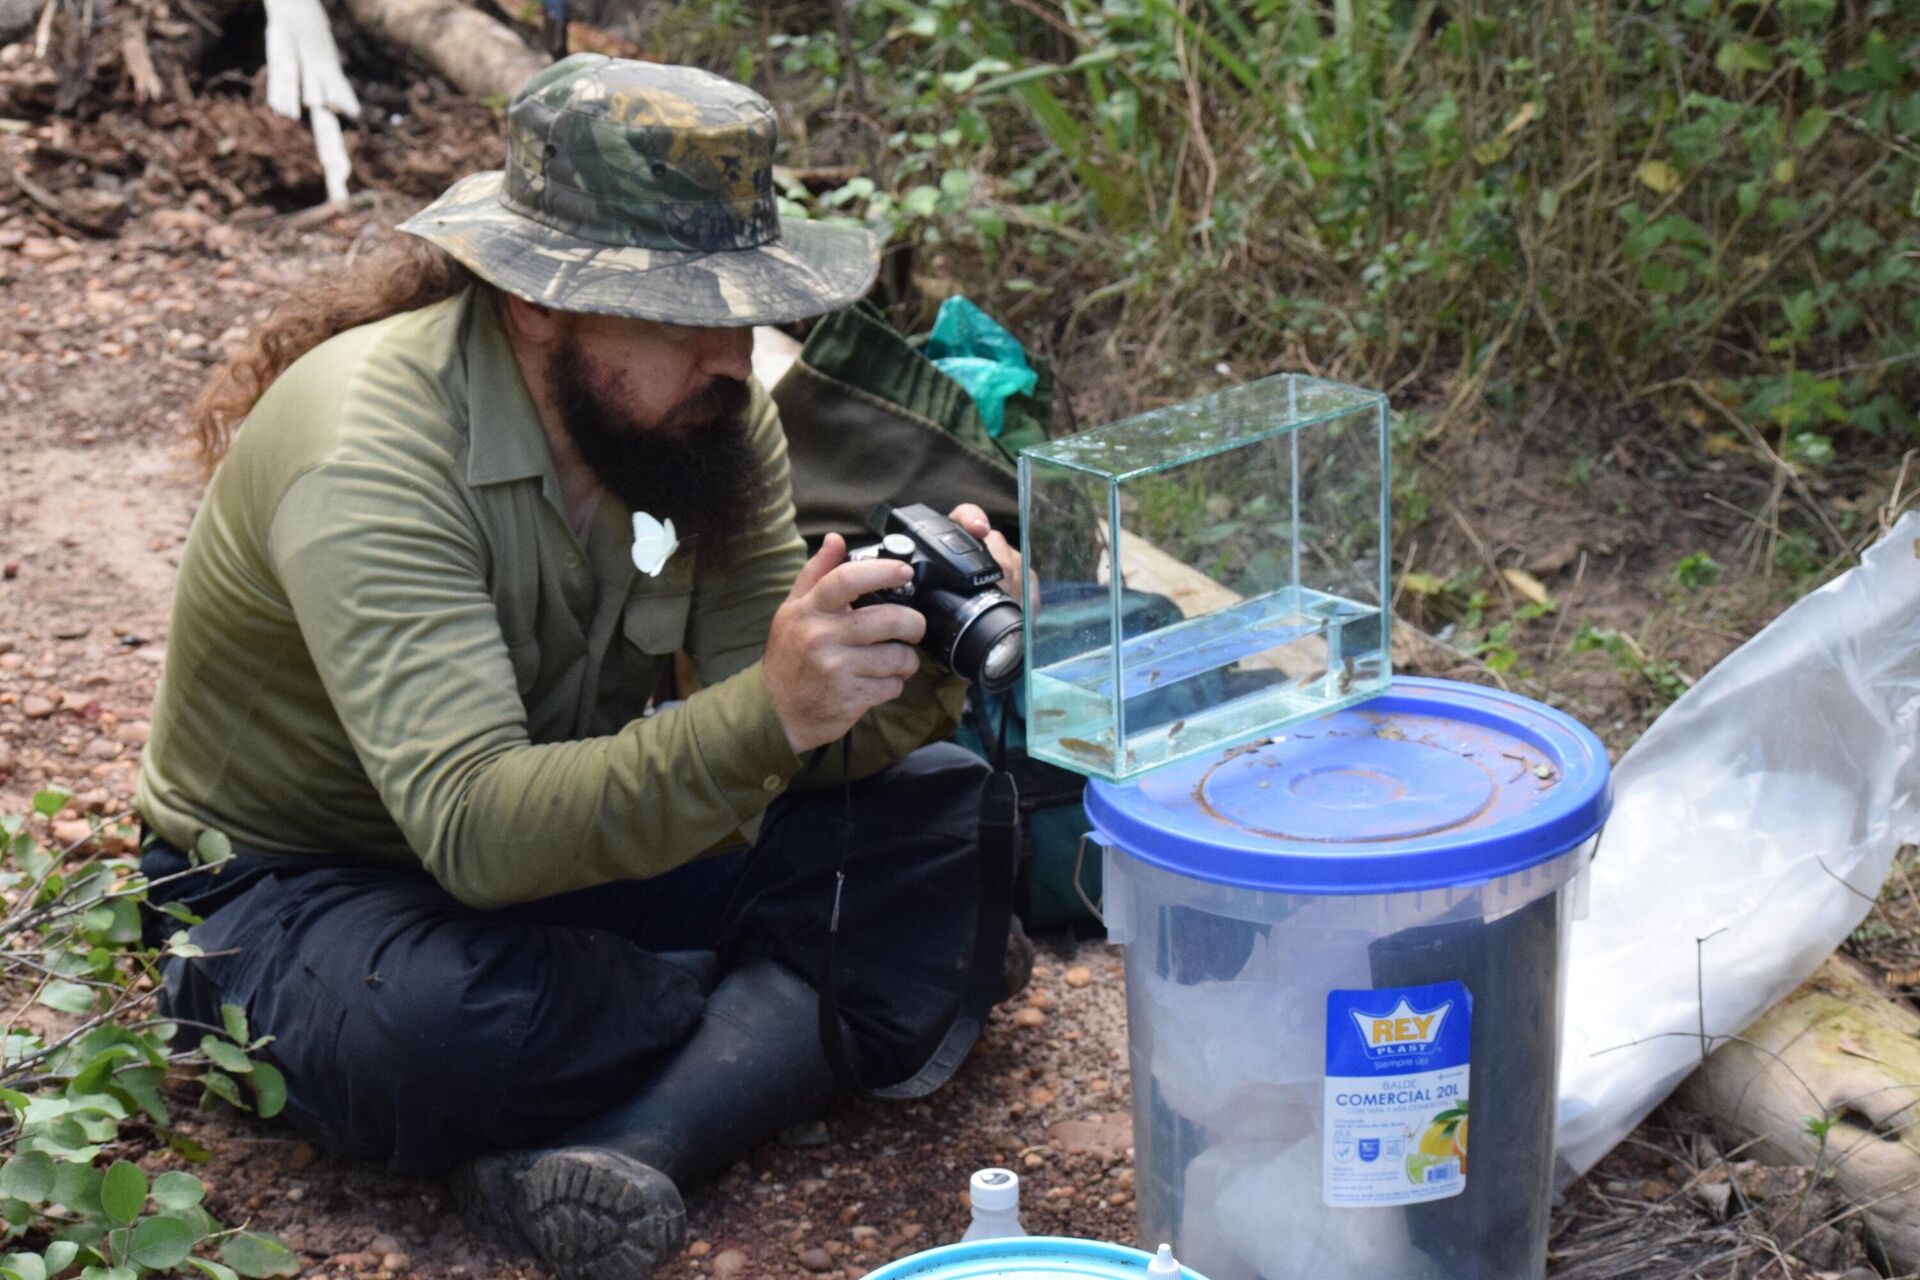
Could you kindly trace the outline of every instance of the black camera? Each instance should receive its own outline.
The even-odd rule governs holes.
[[[872,524],[883,540],[849,551],[849,560],[894,559],[912,566],[913,580],[900,588],[867,594],[854,601],[856,606],[884,603],[904,604],[919,611],[927,622],[921,646],[956,674],[990,693],[1010,688],[1023,671],[1023,614],[1019,604],[996,587],[1004,575],[984,545],[954,522],[920,503],[877,511]]]

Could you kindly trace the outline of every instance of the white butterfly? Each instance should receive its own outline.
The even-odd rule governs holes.
[[[679,546],[672,519],[663,522],[644,512],[634,512],[633,517],[634,541],[631,554],[636,568],[649,576],[657,576]]]

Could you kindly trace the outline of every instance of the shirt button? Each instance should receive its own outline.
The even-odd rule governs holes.
[[[763,788],[768,792],[775,792],[781,789],[783,784],[781,779],[776,775],[768,775],[763,782]]]
[[[568,553],[564,559],[564,566],[570,570],[579,569],[581,562],[580,557],[574,553]]]

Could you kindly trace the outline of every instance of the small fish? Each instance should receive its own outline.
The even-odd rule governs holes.
[[[1183,718],[1175,721],[1168,730],[1168,737],[1171,738],[1178,736],[1186,727],[1186,723]]]
[[[1356,677],[1356,668],[1354,659],[1350,656],[1345,656],[1343,660],[1343,668],[1338,680],[1338,689],[1341,694],[1345,694],[1351,691]]]
[[[1059,740],[1059,746],[1072,753],[1092,760],[1105,761],[1109,753],[1098,745],[1077,737],[1064,737]]]
[[[1163,674],[1160,669],[1155,669],[1148,672],[1146,676],[1146,684],[1150,688],[1157,684]]]
[[[1036,718],[1045,719],[1061,718],[1067,715],[1066,709],[1061,708],[1048,707],[1038,709],[1035,713]]]

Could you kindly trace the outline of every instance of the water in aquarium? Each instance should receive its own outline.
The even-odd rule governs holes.
[[[1380,607],[1307,588],[1291,586],[1122,641],[1117,670],[1111,645],[1029,672],[1028,734],[1030,754],[1084,773],[1124,776],[1189,756],[1279,722],[1348,705],[1380,691],[1388,683]]]

